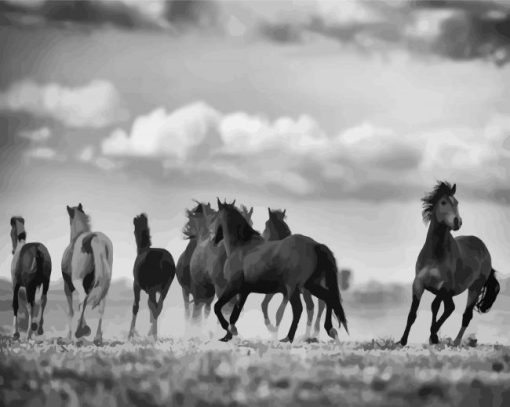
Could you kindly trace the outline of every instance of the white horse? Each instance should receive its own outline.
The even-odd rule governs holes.
[[[94,343],[98,344],[102,343],[102,330],[101,325],[105,307],[106,295],[110,286],[112,270],[113,248],[111,241],[106,235],[100,232],[91,232],[89,216],[85,214],[81,203],[76,207],[66,207],[70,218],[70,242],[64,253],[62,261],[62,272],[65,283],[65,292],[68,303],[68,339],[72,339],[72,325],[74,313],[73,306],[73,292],[77,291],[81,312],[75,334],[76,338],[90,335],[91,331],[84,318],[85,309],[88,303],[94,308],[99,305],[99,313],[100,317],[97,328]],[[82,280],[79,284],[73,285],[74,280]]]

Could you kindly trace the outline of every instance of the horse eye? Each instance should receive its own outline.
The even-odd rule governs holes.
[[[441,205],[446,205],[446,201],[441,201]]]

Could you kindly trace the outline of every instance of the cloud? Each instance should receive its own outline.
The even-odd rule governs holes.
[[[19,133],[20,137],[22,137],[36,143],[40,143],[48,140],[51,136],[51,130],[47,127],[42,127],[37,129],[31,130],[24,130]]]
[[[48,147],[37,147],[29,149],[26,153],[26,157],[32,158],[44,160],[52,160],[59,159],[60,157],[56,150],[53,149]]]
[[[247,186],[267,189],[304,198],[317,197],[336,199],[356,198],[364,200],[405,199],[423,192],[424,187],[438,179],[446,178],[465,185],[465,191],[474,196],[496,196],[491,191],[498,190],[498,199],[503,200],[505,186],[510,182],[510,117],[496,116],[482,129],[452,128],[430,130],[425,133],[399,134],[391,129],[364,122],[330,135],[310,116],[269,118],[244,112],[222,113],[202,102],[188,105],[171,112],[161,108],[136,118],[130,132],[117,128],[102,143],[102,156],[127,169],[140,164],[139,158],[143,157],[146,162],[159,163],[168,180],[178,179],[190,184],[204,177],[208,179],[215,173],[219,183],[223,179]],[[151,166],[151,171],[158,171],[158,167]]]
[[[115,88],[110,82],[96,79],[85,85],[72,88],[53,83],[43,85],[27,80],[14,83],[6,90],[0,93],[0,110],[4,110],[16,112],[25,112],[41,118],[53,119],[69,127],[78,128],[84,127],[95,128],[101,128],[126,119],[129,115],[122,104],[120,96]]]

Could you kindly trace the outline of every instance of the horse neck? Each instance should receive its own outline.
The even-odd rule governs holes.
[[[440,260],[445,256],[446,252],[454,241],[449,228],[445,224],[437,222],[434,216],[433,216],[428,229],[427,236],[424,246],[425,251],[430,256]]]
[[[140,232],[140,233],[136,238],[137,249],[137,253],[140,254],[151,247],[150,233],[149,230],[144,230]]]
[[[90,231],[90,228],[82,221],[78,219],[71,223],[71,234],[70,239],[72,243],[78,236],[84,232]]]
[[[24,239],[17,239],[15,245],[14,249],[14,253],[18,253],[21,249],[26,243],[26,238],[22,238]]]

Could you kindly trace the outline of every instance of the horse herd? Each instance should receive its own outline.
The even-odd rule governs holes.
[[[317,335],[322,313],[326,309],[324,328],[329,336],[338,340],[338,333],[332,324],[332,315],[347,330],[347,320],[342,304],[337,275],[338,271],[334,255],[328,247],[307,236],[292,233],[285,220],[286,211],[268,209],[268,219],[262,234],[253,229],[251,218],[254,210],[217,199],[217,211],[208,203],[197,202],[194,208],[186,211],[187,221],[183,231],[189,243],[176,264],[171,254],[163,248],[152,248],[148,219],[144,213],[133,218],[137,253],[133,273],[133,287],[134,299],[129,337],[134,336],[141,291],[147,292],[151,323],[150,335],[157,339],[157,323],[165,298],[176,274],[182,290],[186,318],[197,322],[209,314],[215,297],[214,311],[226,335],[220,340],[229,341],[237,332],[236,324],[249,293],[263,293],[262,311],[267,328],[275,332],[281,322],[286,305],[290,302],[293,316],[288,335],[281,341],[292,342],[303,310],[300,296],[304,298],[308,316],[306,336],[310,336],[314,312],[313,296],[319,299],[319,309],[314,330]],[[401,343],[405,347],[424,289],[435,295],[432,305],[432,320],[429,342],[438,343],[438,330],[455,309],[453,297],[468,289],[468,298],[460,330],[454,342],[459,345],[475,308],[481,312],[488,312],[498,295],[499,287],[487,248],[479,238],[472,236],[452,236],[451,231],[458,231],[462,225],[455,193],[457,187],[446,182],[438,182],[432,191],[423,198],[423,221],[429,225],[425,242],[416,262],[412,302]],[[84,317],[87,305],[100,310],[94,343],[102,342],[102,323],[106,298],[112,275],[113,244],[105,234],[91,231],[89,218],[81,204],[67,208],[70,222],[70,241],[63,255],[61,267],[68,306],[68,338],[73,338],[73,293],[78,295],[78,316],[74,336],[78,338],[90,335],[91,331]],[[11,217],[13,256],[11,269],[13,286],[14,338],[20,338],[17,318],[20,290],[25,290],[29,323],[27,337],[43,333],[44,314],[52,267],[49,252],[42,243],[26,243],[25,220],[21,217]],[[268,313],[268,303],[276,292],[285,296],[276,314],[276,328],[271,324]],[[442,302],[444,306],[442,317],[436,319]],[[40,299],[36,300],[36,291],[42,287]],[[229,314],[229,321],[224,318],[223,310]]]

